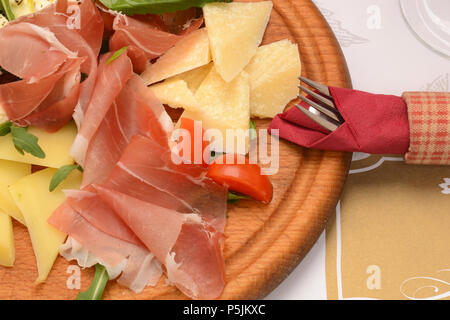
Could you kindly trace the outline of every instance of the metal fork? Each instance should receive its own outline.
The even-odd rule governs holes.
[[[312,120],[324,128],[330,131],[336,130],[344,121],[334,103],[331,95],[327,86],[321,84],[301,76],[298,78],[303,82],[316,90],[317,92],[309,89],[301,84],[300,83],[299,88],[312,98],[310,99],[299,94],[298,97],[319,113],[318,115],[308,110],[297,104],[296,107]]]

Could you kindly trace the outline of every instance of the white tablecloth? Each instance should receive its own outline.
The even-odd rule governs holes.
[[[347,61],[353,83],[355,89],[377,93],[401,95],[405,91],[450,91],[450,58],[437,52],[420,40],[407,23],[402,13],[399,0],[314,0],[326,18],[338,38]],[[327,299],[325,264],[325,233],[319,240],[298,267],[269,295],[267,299]]]

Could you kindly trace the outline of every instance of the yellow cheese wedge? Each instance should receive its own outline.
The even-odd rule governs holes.
[[[192,91],[188,88],[187,84],[184,80],[180,79],[171,78],[161,83],[156,84],[149,87],[160,101],[164,104],[168,105],[173,108],[178,108],[189,109],[198,108],[198,103]]]
[[[15,253],[14,238],[11,217],[3,212],[0,212],[0,266],[12,267],[14,265],[15,257]]]
[[[209,46],[208,34],[205,28],[203,28],[195,31],[188,35],[177,43],[174,47],[170,49],[153,64],[150,65],[141,75],[147,85],[152,84],[176,75],[202,66],[208,64],[211,60],[211,56]]]
[[[276,114],[281,113],[287,104],[299,94],[298,86],[299,82],[298,78],[301,74],[301,63],[297,44],[293,44],[288,40],[282,40],[258,48],[257,52],[245,69],[250,78],[250,108],[252,117],[269,118],[273,118]]]
[[[212,138],[211,148],[216,151],[220,152],[237,153],[245,154],[248,150],[248,133],[250,116],[249,107],[249,81],[247,73],[243,72],[230,83],[225,82],[213,67],[210,72],[198,89],[195,96],[199,103],[198,109],[186,109],[182,116],[186,118],[202,121],[202,126],[206,129],[216,129],[221,135],[221,139],[217,139],[217,136]]]
[[[252,58],[261,42],[268,23],[273,5],[271,1],[264,1],[260,2],[244,2],[222,3],[212,3],[205,5],[203,9],[206,27],[207,28],[210,41],[210,45],[214,63],[218,72],[226,82],[232,81],[244,68]]]
[[[6,0],[10,2],[11,11],[13,12],[15,18],[35,12],[34,11],[34,1],[32,0]]]
[[[28,129],[30,133],[38,137],[38,143],[45,153],[46,155],[44,159],[38,158],[28,153],[21,155],[15,148],[10,134],[0,137],[0,159],[8,160],[38,165],[55,168],[58,168],[64,165],[72,164],[74,160],[69,154],[69,150],[74,140],[77,133],[77,129],[74,123],[72,122],[53,134],[40,129],[32,127]]]
[[[22,213],[26,223],[36,258],[38,270],[38,275],[37,282],[43,282],[47,277],[58,254],[59,246],[65,241],[66,235],[49,224],[47,220],[56,208],[65,200],[65,196],[62,190],[67,189],[79,189],[81,182],[82,175],[78,170],[74,170],[53,192],[49,192],[49,185],[52,177],[57,169],[48,168],[34,173],[21,179],[9,187],[12,197]]]
[[[1,211],[11,216],[20,222],[25,225],[25,221],[21,212],[13,200],[9,191],[9,186],[16,182],[22,178],[31,174],[31,165],[29,164],[16,162],[5,160],[0,160],[0,211]]]
[[[8,23],[8,19],[7,21],[6,17],[1,14],[0,15],[0,28],[1,28],[7,25]],[[1,71],[0,73],[1,75]]]
[[[173,77],[172,79],[176,79],[183,80],[187,85],[190,90],[195,94],[197,90],[200,86],[203,81],[209,73],[214,65],[215,64],[211,63],[204,66],[183,73],[179,75]]]

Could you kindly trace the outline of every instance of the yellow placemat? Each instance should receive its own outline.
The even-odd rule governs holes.
[[[329,224],[326,233],[326,265],[327,295],[328,299],[345,299],[358,298],[381,299],[450,299],[450,166],[430,166],[406,165],[401,157],[389,156],[355,154],[349,176],[340,202],[337,207],[335,221]]]

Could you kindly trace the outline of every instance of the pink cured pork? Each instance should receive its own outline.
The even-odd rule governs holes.
[[[97,75],[97,58],[100,51],[104,29],[103,20],[97,8],[92,0],[84,0],[78,7],[73,4],[69,5],[67,0],[58,0],[58,2],[47,7],[33,14],[23,16],[10,23],[11,24],[26,22],[34,24],[50,30],[62,44],[72,51],[77,52],[79,57],[84,57],[85,61],[81,66],[81,71],[86,78],[81,84],[79,98],[76,104],[74,118],[79,128],[83,118],[83,114],[90,99]],[[79,20],[74,18],[79,14]]]
[[[161,266],[152,253],[148,251],[145,247],[127,242],[111,236],[96,228],[69,206],[65,201],[61,206],[57,208],[48,221],[51,225],[68,234],[86,249],[97,257],[104,266],[122,269],[118,282],[138,293],[142,291],[147,285],[156,285],[162,273]],[[75,255],[65,254],[71,259],[75,259]]]
[[[99,68],[95,86],[91,99],[84,114],[84,119],[82,122],[81,127],[72,146],[70,151],[76,162],[83,166],[89,144],[103,120],[119,94],[127,82],[131,77],[133,73],[131,61],[125,52],[115,59],[111,60],[113,53],[110,52],[102,56],[100,60]]]
[[[6,70],[23,79],[21,80],[0,85],[0,101],[9,119],[20,125],[34,125],[51,131],[55,131],[70,121],[73,111],[78,100],[80,81],[80,66],[84,60],[61,44],[54,34],[44,28],[28,23],[19,23],[0,29],[0,41],[10,44],[0,49],[0,65]],[[17,52],[27,52],[27,55],[17,55]],[[49,62],[42,65],[41,61]]]
[[[224,281],[224,270],[221,246],[223,233],[226,221],[226,212],[227,190],[206,177],[206,169],[200,166],[179,163],[176,155],[147,137],[134,135],[104,186],[93,185],[99,195],[120,217],[165,267],[168,278],[188,296],[198,299],[209,299],[218,297],[223,289]]]
[[[148,283],[153,284],[157,274],[154,267],[155,261],[149,262],[148,258],[143,260],[141,254],[134,258],[141,250],[136,251],[136,247],[143,248],[148,252],[138,238],[112,209],[96,192],[89,184],[93,182],[99,183],[106,179],[131,138],[135,133],[140,133],[158,141],[160,145],[168,148],[168,134],[172,131],[173,125],[163,106],[147,88],[141,78],[135,74],[131,76],[115,99],[90,142],[84,168],[83,180],[85,187],[81,190],[66,190],[67,199],[64,205],[53,214],[49,222],[59,229],[67,233],[87,250],[110,264],[117,264],[125,256],[130,255],[130,262],[134,267],[125,269],[118,281],[136,291],[140,291],[146,282],[145,277],[147,271],[153,280]],[[110,61],[111,67],[122,68],[125,62],[117,63],[113,66],[114,61]],[[132,284],[140,290],[129,286],[131,282],[123,279],[142,279]],[[93,232],[100,232],[103,236],[93,241]],[[118,245],[122,249],[117,253],[113,250]],[[74,254],[65,254],[64,257],[74,258]],[[118,75],[128,75],[119,71]],[[125,53],[122,61],[126,61]],[[90,229],[92,233],[84,233]],[[65,246],[71,246],[69,241]]]
[[[99,194],[118,214],[136,234],[165,267],[168,280],[173,283],[184,293],[188,296],[195,299],[213,299],[218,297],[223,290],[225,282],[225,270],[221,244],[222,240],[222,235],[203,222],[200,216],[196,214],[184,214],[143,201],[137,199],[117,191],[99,186],[94,186]]]
[[[111,171],[120,158],[133,135],[138,134],[151,137],[162,146],[168,147],[169,135],[173,129],[173,125],[163,106],[150,90],[149,91],[140,77],[134,74],[130,78],[113,103],[105,117],[90,142],[84,163],[84,170],[82,186],[86,186],[92,183],[103,183],[108,177]]]
[[[56,131],[71,120],[74,109],[78,109],[79,118],[81,118],[85,107],[90,97],[96,76],[98,52],[101,44],[103,31],[103,24],[100,14],[91,0],[86,0],[78,7],[82,22],[79,29],[70,28],[67,1],[62,0],[34,14],[27,15],[19,18],[10,23],[0,31],[0,40],[10,44],[0,49],[0,65],[6,70],[23,79],[16,82],[0,85],[0,100],[9,118],[21,126],[32,125],[40,127],[50,131]],[[69,60],[75,58],[79,59],[82,63],[73,69],[67,67]],[[80,73],[84,73],[87,77],[80,85],[81,77]],[[20,109],[20,115],[15,111]],[[19,56],[16,52],[23,52]]]
[[[199,28],[203,22],[202,18],[185,21],[190,26],[181,34],[174,34],[162,29],[161,24],[159,20],[154,20],[159,18],[148,15],[139,18],[135,18],[120,14],[116,14],[113,24],[114,33],[110,40],[110,50],[118,50],[126,45],[129,49],[129,55],[133,62],[135,72],[142,73],[146,68],[150,60],[159,57],[172,47],[187,34]]]
[[[201,166],[183,163],[181,159],[167,148],[162,147],[147,137],[136,135],[131,140],[105,184],[105,186],[125,193],[138,199],[183,213],[199,213],[203,219],[219,232],[224,231],[226,221],[227,189],[219,185],[206,176],[207,170]]]

